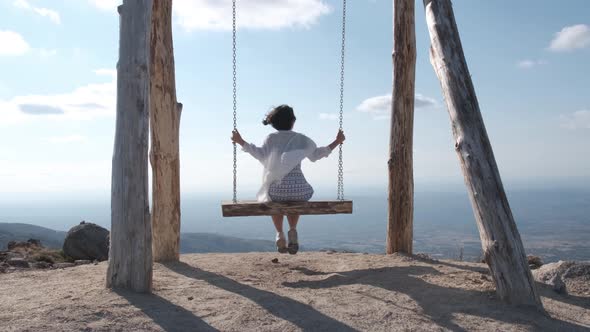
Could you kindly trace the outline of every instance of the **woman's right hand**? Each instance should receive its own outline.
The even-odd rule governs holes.
[[[339,130],[337,134],[337,136],[335,142],[338,144],[342,144],[345,140],[346,138],[343,131],[341,130]]]
[[[242,146],[245,142],[241,136],[237,129],[236,129],[232,131],[232,134],[231,139],[233,143],[236,143]]]

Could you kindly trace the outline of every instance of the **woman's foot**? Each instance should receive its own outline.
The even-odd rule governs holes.
[[[288,246],[288,252],[293,255],[297,253],[299,248],[298,241],[298,237],[297,230],[295,229],[290,229],[288,232],[288,237],[289,241]]]
[[[275,244],[276,242],[277,251],[280,253],[286,253],[288,250],[286,243],[286,240],[283,232],[277,232],[276,239]]]

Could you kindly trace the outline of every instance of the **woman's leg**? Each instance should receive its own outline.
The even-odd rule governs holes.
[[[282,215],[273,215],[272,217],[273,223],[277,232],[275,243],[276,243],[277,249],[279,253],[285,253],[289,250],[287,250],[287,245],[283,231],[283,222],[284,216]]]
[[[298,215],[288,215],[287,217],[290,229],[296,229],[299,219],[300,216]]]
[[[288,215],[287,217],[290,229],[288,232],[288,241],[289,239],[288,248],[288,252],[291,254],[295,254],[297,253],[299,248],[298,243],[298,236],[296,227],[299,220],[299,215]]]
[[[277,232],[279,233],[283,232],[283,222],[284,216],[282,215],[273,215],[272,218],[272,220]]]

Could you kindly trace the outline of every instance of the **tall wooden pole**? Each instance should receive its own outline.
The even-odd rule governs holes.
[[[455,142],[455,149],[458,155],[479,231],[486,262],[490,267],[499,296],[509,303],[542,307],[525,255],[524,248],[509,205],[479,107],[473,84],[468,70],[450,0],[424,0],[426,19],[431,39],[430,60],[440,81],[444,97],[450,117]]]
[[[389,158],[388,163],[389,184],[388,195],[388,221],[386,251],[389,255],[396,252],[412,253],[413,245],[413,207],[414,193],[413,170],[413,131],[415,87],[415,67],[416,61],[414,0],[394,0],[394,24],[393,31],[394,35],[393,62],[393,76],[392,109]]]
[[[111,235],[106,287],[128,289],[138,292],[150,292],[152,285],[152,238],[149,208],[148,183],[148,136],[149,104],[149,66],[148,59],[149,53],[151,0],[126,0],[118,8],[120,16],[120,35],[117,86],[117,105],[116,128],[112,169],[111,206]]]
[[[179,257],[180,225],[180,172],[179,149],[179,129],[182,106],[176,99],[175,76],[172,29],[172,0],[159,0],[153,2],[151,26],[150,59],[150,105],[151,149],[150,158],[152,169],[152,203],[153,254],[155,262],[177,261]]]

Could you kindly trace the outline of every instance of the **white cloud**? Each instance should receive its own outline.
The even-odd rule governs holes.
[[[307,28],[316,23],[321,16],[331,12],[331,8],[322,0],[249,0],[242,2],[238,1],[237,8],[237,21],[238,27],[260,29],[278,29],[288,27],[300,27]],[[232,23],[231,8],[232,0],[174,0],[174,11],[177,23],[187,30],[231,30]]]
[[[11,31],[5,30],[0,30],[0,56],[17,56],[22,55],[28,52],[31,48],[29,45],[19,33]]]
[[[2,110],[2,117],[0,117],[0,125],[19,123],[27,121],[32,121],[36,119],[51,120],[89,120],[101,117],[107,117],[115,115],[116,99],[116,76],[112,75],[113,71],[103,69],[95,71],[103,75],[109,73],[112,78],[109,82],[89,84],[78,88],[72,91],[67,93],[48,95],[28,95],[18,96],[6,101],[0,100],[0,110]]]
[[[578,129],[590,129],[590,110],[580,110],[568,115],[563,115],[560,117],[561,123],[561,127],[567,129],[573,130]]]
[[[526,69],[530,69],[534,67],[548,64],[548,62],[544,60],[534,60],[526,59],[518,62],[517,65],[519,68]]]
[[[571,51],[588,47],[590,47],[590,26],[583,24],[577,24],[579,25],[569,26],[564,28],[560,31],[556,33],[553,39],[550,44],[549,49],[555,51]]]
[[[383,119],[388,118],[391,111],[391,107],[392,97],[389,93],[388,95],[383,95],[369,98],[365,100],[357,107],[357,111],[373,114],[375,117],[375,119]],[[425,96],[421,94],[415,94],[415,109],[419,109],[434,108],[438,106],[438,104],[434,99]]]
[[[276,29],[294,27],[308,28],[316,23],[321,16],[331,13],[332,9],[324,0],[249,0],[237,2],[237,23],[239,28],[266,29]],[[232,0],[174,0],[173,4],[174,22],[187,30],[230,30],[232,26]],[[89,0],[90,3],[99,9],[113,11],[121,0]]]
[[[15,0],[13,3],[14,6],[23,9],[32,11],[41,16],[49,18],[53,22],[60,25],[61,21],[60,16],[58,12],[54,10],[46,8],[32,6],[28,1],[24,0]]]

